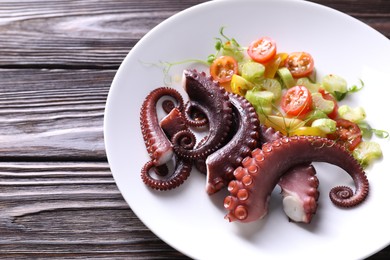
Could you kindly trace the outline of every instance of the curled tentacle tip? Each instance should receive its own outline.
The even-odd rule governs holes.
[[[347,208],[356,206],[361,203],[365,200],[368,194],[368,189],[364,191],[358,196],[354,198],[355,195],[353,190],[349,187],[345,186],[337,186],[339,187],[335,187],[330,191],[329,196],[331,200],[335,205],[343,208]]]

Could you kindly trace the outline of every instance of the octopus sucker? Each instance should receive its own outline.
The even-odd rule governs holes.
[[[140,113],[140,122],[142,135],[148,152],[152,162],[155,166],[162,165],[166,163],[172,158],[174,153],[173,146],[171,142],[159,126],[159,120],[157,114],[157,103],[162,97],[167,96],[173,97],[177,101],[177,106],[181,111],[183,108],[183,101],[182,97],[179,92],[174,89],[165,87],[161,87],[152,91],[145,99],[142,105]]]
[[[207,119],[209,130],[208,134],[202,145],[193,149],[187,149],[183,147],[177,142],[173,142],[174,151],[178,157],[190,160],[200,159],[205,158],[225,144],[227,138],[232,124],[232,106],[227,93],[218,83],[214,81],[204,73],[200,73],[195,70],[185,70],[183,74],[183,86],[188,95],[190,103],[195,102],[198,109],[203,113]]]
[[[326,138],[318,137],[297,136],[293,137],[283,137],[278,143],[265,143],[262,148],[252,152],[252,156],[255,156],[255,160],[250,160],[258,167],[259,171],[255,174],[247,173],[253,180],[253,186],[247,187],[249,196],[245,201],[237,199],[236,207],[230,210],[226,216],[229,221],[233,221],[250,222],[264,217],[268,211],[268,202],[272,191],[279,181],[282,176],[294,167],[311,162],[326,162],[338,166],[347,172],[351,177],[356,187],[355,192],[350,193],[342,187],[334,188],[330,191],[330,197],[332,202],[336,205],[342,207],[352,207],[357,205],[365,200],[369,192],[369,184],[365,173],[359,164],[344,147]],[[240,166],[234,171],[242,171]],[[240,215],[234,212],[239,208]],[[247,213],[243,219],[244,208]],[[243,159],[247,162],[251,161],[248,159]],[[236,182],[243,182],[239,180],[233,180]],[[256,160],[259,155],[261,160]],[[232,193],[230,196],[236,197]],[[228,200],[234,200],[232,197]],[[247,165],[246,169],[250,168]]]
[[[251,104],[243,97],[233,94],[229,94],[229,99],[233,106],[233,109],[236,121],[237,128],[233,136],[228,143],[218,150],[207,157],[206,161],[207,179],[206,190],[208,194],[214,194],[224,187],[234,178],[233,173],[234,169],[239,166],[243,159],[248,156],[253,149],[257,147],[259,135],[259,120],[257,114]]]

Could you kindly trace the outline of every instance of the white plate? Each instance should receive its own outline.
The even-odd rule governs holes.
[[[253,1],[214,1],[196,6],[171,17],[149,32],[129,53],[120,67],[112,83],[107,102],[104,125],[106,151],[114,178],[124,198],[138,217],[160,238],[184,254],[197,259],[294,259],[355,259],[367,257],[390,244],[390,211],[388,205],[390,176],[388,172],[390,160],[386,160],[390,153],[388,140],[380,140],[385,158],[367,171],[371,189],[367,202],[356,208],[347,210],[334,207],[327,196],[331,187],[342,184],[351,185],[347,174],[335,167],[324,164],[316,164],[321,194],[317,214],[310,225],[290,223],[282,211],[281,199],[276,188],[272,196],[269,213],[263,220],[248,224],[229,223],[224,219],[225,211],[222,206],[224,191],[210,198],[204,191],[205,177],[194,171],[189,179],[178,189],[167,192],[156,192],[147,188],[140,179],[140,169],[148,159],[139,127],[139,110],[146,95],[153,89],[163,85],[164,75],[161,68],[145,65],[162,61],[175,62],[193,58],[204,59],[214,51],[214,37],[218,37],[220,26],[226,26],[225,33],[245,46],[258,37],[268,35],[276,40],[279,51],[307,51],[314,56],[319,77],[330,72],[345,77],[350,85],[357,84],[361,78],[366,87],[349,101],[353,105],[362,105],[367,111],[369,122],[376,128],[390,130],[388,115],[388,96],[380,92],[390,88],[387,78],[390,66],[390,41],[368,26],[342,13],[320,5],[302,1]],[[179,75],[183,69],[191,64],[173,66],[171,76]],[[173,87],[182,88],[175,81]]]

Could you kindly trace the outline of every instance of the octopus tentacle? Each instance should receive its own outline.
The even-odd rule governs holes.
[[[172,137],[172,143],[179,146],[181,148],[183,148],[187,150],[191,150],[195,147],[196,143],[196,138],[194,134],[191,131],[187,130],[183,130],[178,132]]]
[[[284,137],[284,135],[280,132],[275,130],[274,128],[265,126],[266,125],[262,124],[260,126],[260,134],[259,138],[260,144],[261,145],[265,143],[273,141],[280,138]]]
[[[289,169],[300,164],[314,161],[331,163],[340,167],[346,171],[352,178],[356,187],[356,191],[349,196],[344,197],[337,192],[338,188],[330,190],[330,198],[334,204],[341,207],[352,207],[357,205],[364,201],[368,194],[369,190],[369,184],[364,171],[359,164],[345,148],[338,144],[326,138],[306,136],[294,136],[290,137],[284,137],[263,145],[262,149],[254,149],[251,156],[245,158],[240,166],[233,172],[236,179],[230,182],[228,188],[231,194],[224,199],[224,207],[229,211],[225,218],[231,221],[250,222],[263,217],[267,214],[270,195],[282,175]],[[344,196],[344,191],[340,193]]]
[[[142,134],[147,150],[152,161],[156,166],[164,164],[170,160],[173,156],[173,146],[170,141],[159,126],[157,114],[156,107],[158,100],[164,96],[171,96],[177,101],[179,109],[183,109],[183,101],[182,97],[179,92],[171,88],[164,87],[160,87],[152,91],[145,99],[142,105],[140,114],[140,118],[141,130]]]
[[[282,190],[283,202],[283,209],[285,213],[291,221],[307,223],[310,223],[313,216],[316,212],[318,205],[318,200],[319,194],[318,187],[319,182],[317,177],[315,176],[316,172],[314,167],[310,163],[303,165],[299,165],[288,170],[280,179],[278,183]],[[283,134],[278,131],[275,131],[272,127],[268,127],[264,125],[260,125],[260,143],[262,144],[276,140],[283,137]]]
[[[193,162],[196,169],[198,169],[199,172],[205,174],[206,176],[207,172],[206,161],[207,158],[201,158],[194,160],[194,162]],[[205,137],[201,139],[197,145],[197,146],[201,146],[206,141],[207,137],[206,135]]]
[[[160,179],[152,176],[150,172],[155,165],[153,161],[150,161],[145,164],[141,170],[141,177],[144,183],[148,186],[154,189],[163,191],[173,189],[179,186],[187,179],[190,174],[193,165],[189,162],[184,160],[177,160],[174,171],[171,175],[163,176],[165,177]]]
[[[170,111],[176,107],[175,103],[171,100],[167,100],[169,99],[165,100],[162,103],[162,108],[164,111],[164,112],[168,114],[169,112],[170,114]]]
[[[196,102],[192,101],[193,102],[187,102],[185,105],[184,109],[184,113],[187,123],[187,125],[194,127],[201,127],[205,126],[209,123],[208,122],[205,111],[202,111],[203,107],[201,106]]]
[[[206,190],[208,194],[214,194],[224,187],[234,178],[233,173],[234,169],[239,166],[242,160],[249,155],[251,151],[257,147],[259,136],[259,120],[256,112],[252,105],[243,97],[233,94],[229,94],[229,99],[233,106],[234,115],[237,120],[237,129],[233,136],[228,143],[218,150],[207,157],[206,161],[207,175],[207,181]]]
[[[161,165],[155,166],[154,169],[155,173],[159,176],[166,176],[169,172],[169,170],[167,164],[163,164]]]
[[[211,77],[207,77],[205,73],[200,73],[195,70],[185,70],[183,78],[185,91],[187,92],[189,99],[197,103],[206,116],[209,124],[209,132],[203,145],[194,149],[187,149],[180,146],[180,144],[173,142],[175,153],[181,158],[195,160],[193,159],[205,158],[223,145],[229,133],[232,123],[232,106],[227,93],[218,83],[213,81]]]
[[[153,161],[150,161],[145,164],[141,171],[141,177],[144,183],[150,187],[157,190],[167,190],[175,188],[182,184],[186,180],[190,174],[193,165],[189,162],[176,158],[175,163],[175,167],[174,172],[170,175],[168,175],[169,170],[167,165],[165,164],[158,166],[154,165]],[[160,127],[167,137],[167,138],[172,139],[175,134],[181,131],[187,131],[188,129],[187,125],[185,124],[185,120],[178,108],[174,107],[169,112],[159,123]],[[149,172],[153,169],[157,176],[152,176]],[[165,108],[169,108],[171,105],[171,103],[167,102]],[[170,109],[166,109],[167,112]]]
[[[177,133],[184,130],[189,130],[188,125],[187,127],[186,121],[182,114],[178,108],[173,108],[159,123],[160,127],[169,139],[172,140],[173,136]]]
[[[316,170],[312,165],[302,164],[294,167],[285,173],[279,180],[278,184],[281,188],[281,193],[283,197],[283,207],[284,211],[290,220],[296,222],[310,223],[314,214],[315,214],[318,206],[319,190],[318,192],[319,181],[316,175]]]

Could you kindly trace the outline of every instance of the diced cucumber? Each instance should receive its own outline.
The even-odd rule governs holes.
[[[259,80],[263,78],[265,70],[265,66],[259,63],[251,61],[249,61],[244,63],[243,63],[241,67],[241,76],[247,80],[251,82],[259,82]]]
[[[277,73],[281,79],[282,81],[282,82],[286,88],[290,88],[294,86],[295,86],[295,80],[292,75],[290,71],[285,67],[281,67],[283,68],[278,69]]]
[[[375,142],[371,141],[364,141],[360,143],[359,143],[357,147],[354,149],[352,153],[355,159],[360,163],[363,168],[365,168],[372,163],[373,160],[378,159],[382,157],[382,151],[379,144]]]
[[[355,123],[358,123],[362,121],[366,118],[366,114],[364,109],[361,107],[351,108],[351,107],[347,105],[343,105],[338,108],[338,110],[339,116],[344,119],[348,120]]]
[[[282,89],[281,85],[278,80],[274,79],[266,78],[261,82],[261,86],[264,90],[272,92],[274,95],[274,101],[279,100],[282,94]]]
[[[300,85],[304,86],[312,93],[319,92],[317,91],[321,88],[321,84],[317,83],[313,83],[309,78],[305,77],[297,79],[296,85]]]
[[[316,109],[315,109],[311,111],[307,114],[306,118],[307,118],[309,123],[317,119],[324,118],[328,118],[327,114],[320,110]]]
[[[322,78],[322,86],[323,88],[334,96],[335,96],[337,100],[340,100],[347,93],[348,89],[347,83],[345,79],[337,75],[333,74],[328,74]]]
[[[245,97],[255,108],[257,113],[260,115],[260,114],[265,115],[271,114],[272,110],[272,106],[274,97],[273,93],[269,91],[261,91],[253,89],[254,90],[248,90],[245,95]]]
[[[333,101],[324,99],[321,93],[312,93],[312,98],[314,107],[319,110],[327,114],[331,113],[333,110],[335,105]]]
[[[253,88],[253,84],[244,78],[236,74],[235,73],[232,77],[230,84],[231,90],[234,93],[243,96],[244,96],[248,89],[249,90]]]
[[[262,105],[264,106],[259,106],[255,107],[256,112],[259,117],[261,123],[263,123],[264,118],[269,115],[272,114],[272,106],[268,106]],[[262,119],[263,117],[263,120]]]
[[[336,130],[336,121],[333,120],[328,118],[320,118],[322,119],[317,119],[313,121],[311,125],[312,127],[316,127],[320,129],[323,132],[327,134],[332,133]]]

